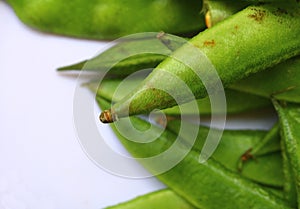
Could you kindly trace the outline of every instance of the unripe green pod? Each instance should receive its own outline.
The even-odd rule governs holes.
[[[215,209],[224,208],[222,209],[242,208],[246,207],[254,209],[269,208],[267,209],[290,208],[287,203],[263,189],[260,185],[255,184],[228,170],[211,158],[206,163],[199,163],[199,154],[196,150],[191,150],[182,161],[168,171],[157,176],[160,180],[185,199],[198,208]],[[115,124],[111,125],[117,136],[125,147],[134,157],[141,158],[153,156],[164,151],[169,148],[177,137],[177,136],[167,130],[162,133],[158,139],[149,143],[138,143],[125,139],[115,128]],[[142,165],[151,172],[155,172],[156,168],[162,166],[170,160],[165,158],[158,162],[163,165],[152,164],[150,160],[147,164]],[[131,120],[137,130],[143,130],[147,122],[133,116]],[[106,107],[110,104],[104,100],[100,103],[101,108]],[[187,148],[182,143],[177,151],[183,151]]]
[[[86,68],[86,64],[91,62],[87,60],[82,61],[71,65],[58,68],[57,70],[61,72],[67,71],[80,70],[84,69],[86,71],[95,71],[101,73],[101,69],[102,70],[109,68],[110,68],[109,73],[108,71],[107,77],[111,77],[122,78],[127,76],[142,69],[154,68],[162,61],[166,58],[164,55],[154,54],[141,54],[143,55],[138,55],[130,57],[127,58],[112,66],[111,61],[102,60],[103,64],[96,65],[98,66],[89,66],[89,68]]]
[[[165,189],[154,192],[141,196],[138,197],[127,202],[122,203],[114,206],[108,207],[105,209],[177,209],[175,208],[182,209],[196,209],[195,207],[190,204],[171,190],[169,189]]]
[[[9,4],[11,5],[18,16],[24,23],[39,30],[59,34],[82,38],[103,39],[112,39],[126,35],[139,32],[154,32],[163,31],[176,34],[191,33],[198,31],[204,28],[205,23],[202,15],[198,14],[202,7],[202,2],[197,0],[190,0],[186,1],[176,0],[168,0],[164,1],[158,0],[133,0],[129,1],[123,0],[91,0],[87,1],[81,0],[74,0],[70,1],[62,0],[8,0]]]
[[[300,11],[299,4],[282,4],[278,5],[272,4],[273,5],[251,6],[223,21],[222,23],[204,31],[189,41],[189,43],[202,51],[208,58],[215,68],[224,86],[226,86],[251,74],[265,69],[300,53]],[[152,72],[138,88],[119,102],[114,105],[111,110],[105,111],[100,118],[103,122],[111,122],[115,119],[137,114],[148,113],[155,109],[163,109],[177,105],[173,97],[178,97],[177,102],[180,104],[188,102],[194,99],[190,95],[185,89],[179,89],[177,82],[170,82],[169,74],[177,76],[186,84],[197,99],[207,96],[206,89],[204,85],[192,70],[184,64],[175,59],[167,58]],[[183,46],[175,52],[176,57],[182,57],[187,58],[186,52],[187,46]],[[216,83],[213,81],[209,85],[213,87]],[[104,115],[110,115],[110,117],[104,117]],[[164,91],[158,89],[163,87]]]
[[[281,158],[278,152],[280,150],[278,138],[277,134],[273,134],[274,130],[272,130],[266,134],[266,131],[240,131],[237,130],[233,131],[225,131],[223,134],[223,138],[213,156],[219,162],[229,169],[233,171],[237,172],[237,164],[241,155],[252,147],[256,148],[256,146],[266,141],[272,141],[270,148],[264,148],[263,154],[267,154],[274,153],[270,155],[261,157],[255,161],[248,163],[241,172],[242,175],[262,184],[274,187],[280,187],[283,185],[282,178],[282,167]],[[98,88],[98,83],[94,82],[85,84],[91,91],[96,92],[97,101],[105,100],[111,102],[115,91],[120,82],[119,80],[104,80]],[[191,128],[191,130],[200,129],[198,138],[193,148],[199,151],[203,148],[204,140],[208,133],[208,129],[204,127],[199,127],[193,123],[185,126]],[[116,96],[114,101],[118,101],[121,95],[135,87],[140,80],[126,80],[126,87],[124,84]],[[167,129],[177,134],[180,129],[180,122],[177,120],[168,121]],[[205,114],[210,114],[210,106],[209,101],[206,102],[201,99],[198,103],[200,109],[200,113]],[[240,99],[252,99],[248,95],[240,94],[238,95],[231,91],[228,92],[233,102],[227,101],[230,104],[241,101],[235,99],[235,96],[240,96]],[[172,111],[173,115],[171,116],[179,116],[183,114],[178,109],[178,112]],[[241,110],[239,108],[235,110],[235,104],[232,108],[233,112]],[[168,116],[168,109],[166,109],[164,113]],[[190,138],[187,136],[182,136],[182,138]],[[185,132],[189,135],[190,131]],[[204,107],[207,103],[208,107]],[[258,174],[257,170],[261,170]],[[229,153],[227,150],[232,150]],[[240,103],[236,103],[237,106]],[[225,147],[225,152],[223,148]]]
[[[270,108],[271,104],[270,100],[257,96],[229,89],[226,89],[225,93],[226,95],[227,110],[227,114],[235,114],[253,110],[263,109]],[[104,79],[99,86],[97,81],[85,84],[88,88],[97,94],[97,96],[101,97],[109,101],[117,102],[125,95],[136,87],[142,80],[138,79],[126,80],[126,84],[117,90],[119,90],[118,94],[114,95],[115,91],[122,81],[118,79]],[[162,111],[169,116],[179,117],[181,115],[190,115],[194,114],[209,115],[211,114],[211,106],[209,98],[206,98],[197,100],[198,111],[188,107],[192,104],[189,103],[181,105],[181,111],[178,105],[176,106]],[[220,112],[214,112],[214,114],[218,114]]]
[[[214,159],[228,169],[241,175],[255,182],[268,186],[279,188],[283,187],[282,159],[279,151],[275,152],[266,153],[266,156],[257,157],[255,161],[251,161],[246,165],[245,165],[243,170],[237,170],[237,164],[241,155],[250,147],[252,147],[264,139],[268,132],[257,130],[224,130],[222,135],[222,139],[219,144],[212,156],[213,160]],[[192,126],[198,126],[195,124],[189,123],[189,125],[184,127],[190,128],[190,130],[185,130],[182,135],[179,131],[181,122],[177,120],[173,120],[168,122],[167,129],[171,131],[176,134],[181,134],[180,136],[187,142],[189,142],[190,135],[189,133],[195,128]],[[202,149],[208,134],[210,128],[199,126],[198,136],[194,145],[193,149],[200,152]]]
[[[285,102],[281,103],[275,100],[273,100],[274,105],[279,116],[282,140],[284,150],[284,154],[286,155],[288,166],[292,173],[290,176],[291,178],[289,183],[292,184],[290,188],[290,192],[294,191],[293,190],[293,184],[296,188],[297,194],[297,201],[298,209],[300,206],[300,146],[300,128],[299,130],[300,124],[300,105],[298,104],[287,103]]]
[[[98,55],[88,60],[85,60],[75,64],[59,68],[58,67],[58,71],[62,71],[79,70],[96,72],[101,74],[106,73],[106,77],[112,77],[123,78],[130,74],[138,71],[142,69],[151,69],[155,67],[169,55],[173,52],[163,42],[170,42],[171,36],[165,36],[163,32],[157,33],[145,33],[130,35],[116,40],[110,43],[111,47],[104,51]],[[181,43],[177,43],[174,47],[176,49],[183,45],[185,39],[180,38]]]

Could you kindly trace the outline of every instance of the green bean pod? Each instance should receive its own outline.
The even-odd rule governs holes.
[[[213,156],[217,156],[217,161],[221,162],[224,166],[233,171],[237,172],[236,165],[240,156],[250,148],[248,147],[254,147],[262,141],[265,141],[266,135],[273,139],[276,140],[277,135],[272,134],[261,131],[224,131],[223,138],[219,147],[223,147],[222,143],[227,150],[231,150],[233,151],[223,153],[221,148],[216,150]],[[279,153],[277,153],[259,158],[254,162],[250,162],[241,173],[242,175],[262,184],[280,188],[283,184],[282,179],[282,165]],[[117,80],[113,80],[104,80],[99,87],[97,82],[88,83],[86,85],[91,91],[96,92],[97,101],[103,99],[109,102],[112,101],[115,91],[121,81]],[[227,91],[228,95],[233,95],[228,97],[227,100],[228,104],[237,104],[227,108],[230,109],[235,113],[241,111],[240,107],[236,109],[234,108],[239,105],[241,100],[252,99],[247,95],[241,94],[237,94],[233,91]],[[115,96],[115,101],[119,100],[125,92],[129,91],[135,87],[140,80],[128,80],[126,83]],[[202,127],[194,148],[199,151],[202,149],[205,137],[208,132],[208,128]],[[206,98],[198,101],[200,114],[210,114],[210,105],[209,101],[205,102]],[[180,130],[180,122],[175,120],[173,121],[169,121],[167,128],[177,134],[178,130]],[[271,142],[271,147],[264,151],[264,154],[268,154],[277,151],[281,151]],[[179,116],[183,114],[178,108],[178,112],[172,111],[171,116]],[[198,129],[198,127],[195,128],[195,124],[189,124],[188,127],[192,127],[192,129]],[[170,116],[167,108],[164,113]],[[259,173],[255,172],[258,170],[262,171]],[[252,100],[252,104],[257,101]],[[193,114],[192,110],[188,114]],[[183,138],[188,138],[188,136],[183,136]],[[231,103],[228,98],[232,99]],[[235,98],[239,95],[239,99]],[[262,173],[269,175],[261,175]],[[275,150],[272,148],[275,146]]]
[[[131,0],[130,2],[122,0],[88,0],[90,1],[76,0],[69,1],[63,0],[53,0],[49,1],[43,0],[9,0],[8,2],[12,7],[17,15],[25,24],[42,31],[76,37],[82,38],[101,39],[112,39],[133,33],[144,32],[156,32],[163,31],[175,34],[182,34],[191,33],[202,30],[205,25],[203,17],[199,13],[202,6],[202,2],[197,0],[189,0],[184,2],[179,0],[168,0],[164,1],[156,0],[149,1],[145,0]]]
[[[227,114],[234,114],[261,109],[270,108],[272,103],[267,99],[257,96],[229,89],[226,89],[225,94],[226,94],[227,110]],[[98,88],[98,81],[90,82],[85,84],[88,88],[94,92],[96,92],[97,96],[101,97],[109,101],[117,102],[122,99],[123,95],[125,95],[136,87],[143,79],[134,79],[123,81],[127,83],[117,90],[120,90],[114,95],[115,91],[122,81],[118,79],[106,79],[101,82]],[[181,115],[194,115],[192,114],[211,115],[211,106],[209,98],[206,98],[197,100],[198,110],[197,112],[195,109],[188,107],[192,105],[189,103],[163,110],[163,112],[169,116],[179,117]],[[223,113],[221,112],[214,112],[214,114]]]
[[[141,196],[140,196],[127,202],[122,203],[114,206],[108,207],[105,209],[173,209],[179,208],[182,209],[196,209],[195,207],[190,204],[171,190],[169,189],[164,189],[162,190],[157,191]]]
[[[157,176],[160,180],[185,199],[198,208],[215,209],[224,208],[222,209],[242,208],[246,206],[253,209],[260,208],[276,209],[281,208],[290,208],[287,203],[256,184],[243,178],[239,175],[228,170],[211,158],[206,163],[198,163],[199,154],[196,150],[191,150],[182,161],[168,171]],[[158,139],[147,144],[134,142],[126,139],[116,130],[113,123],[112,127],[119,139],[125,147],[134,157],[141,158],[153,156],[164,151],[169,148],[177,137],[172,132],[165,130]],[[132,116],[131,120],[137,130],[143,130],[148,122]],[[160,165],[149,163],[142,165],[151,172],[155,172],[155,168],[162,166],[171,159],[161,159]],[[109,103],[103,100],[98,104],[103,108],[107,107]],[[180,152],[186,149],[183,143],[178,150]]]
[[[300,206],[300,147],[299,149],[300,143],[300,129],[299,131],[300,123],[300,105],[298,104],[287,103],[285,102],[281,103],[275,100],[273,100],[274,105],[277,111],[279,116],[283,146],[285,150],[285,154],[290,167],[292,173],[290,177],[292,177],[292,181],[289,182],[294,184],[296,188],[297,194],[297,201],[298,209]]]
[[[138,55],[130,57],[121,61],[118,63],[113,65],[110,61],[104,60],[103,59],[101,64],[97,63],[94,67],[89,64],[87,66],[87,63],[89,63],[89,60],[85,60],[74,64],[58,68],[57,71],[61,72],[70,71],[76,71],[84,69],[86,71],[93,71],[101,73],[102,69],[103,71],[108,68],[109,68],[108,77],[117,77],[115,78],[125,77],[129,75],[142,69],[155,68],[159,63],[165,59],[165,55],[153,54],[141,54],[143,55]]]
[[[269,132],[258,130],[224,130],[220,143],[211,157],[228,169],[256,182],[268,186],[275,188],[281,188],[283,185],[282,159],[279,151],[275,152],[271,151],[263,156],[257,156],[255,161],[250,161],[244,166],[243,170],[237,170],[237,164],[241,155],[246,152],[249,148],[254,146],[262,141]],[[199,126],[198,136],[194,145],[193,149],[200,152],[202,149],[210,129],[203,126]],[[168,121],[167,129],[178,135],[179,133],[181,122],[177,120]],[[187,142],[189,142],[190,135],[190,131],[194,130],[194,127],[199,125],[189,123],[187,127],[191,129],[183,132],[180,136]]]
[[[211,28],[204,31],[189,41],[190,45],[186,45],[178,49],[174,54],[177,57],[188,58],[186,49],[191,45],[201,50],[208,58],[215,68],[222,82],[225,87],[251,74],[265,69],[294,56],[300,53],[300,11],[299,4],[271,4],[273,5],[250,6]],[[165,109],[179,104],[186,103],[194,99],[185,88],[186,86],[179,88],[178,83],[170,81],[170,74],[174,75],[181,79],[189,88],[197,100],[207,96],[205,85],[202,82],[190,68],[176,59],[167,58],[151,73],[139,87],[113,106],[111,110],[107,110],[102,113],[100,117],[101,121],[107,123],[122,117],[139,114],[148,113],[155,109]],[[214,79],[209,79],[209,85],[213,88],[216,84]],[[205,75],[205,69],[201,69],[202,75]],[[196,66],[202,66],[198,62]],[[177,97],[177,102],[173,99]]]

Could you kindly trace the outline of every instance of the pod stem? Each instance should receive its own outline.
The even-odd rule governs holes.
[[[99,117],[100,121],[103,123],[111,123],[118,120],[117,115],[112,112],[110,108],[109,110],[105,110],[102,112],[101,113]]]

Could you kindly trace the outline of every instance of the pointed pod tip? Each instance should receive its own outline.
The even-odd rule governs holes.
[[[99,118],[102,123],[111,123],[115,121],[115,117],[113,117],[113,115],[111,111],[112,110],[107,110],[103,111],[100,115]]]

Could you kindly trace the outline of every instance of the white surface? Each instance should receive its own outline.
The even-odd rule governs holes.
[[[73,63],[94,56],[106,43],[97,41],[88,41],[50,35],[38,32],[27,27],[20,22],[8,5],[0,0],[0,116],[0,209],[98,209],[130,199],[139,194],[143,194],[164,187],[154,178],[135,180],[114,176],[102,170],[92,163],[81,148],[76,136],[76,132],[73,125],[73,96],[76,84],[75,77],[60,75],[54,70],[58,67]],[[257,123],[260,118],[250,115],[246,122],[236,117],[228,126],[240,128],[245,127],[269,127],[274,118]]]
[[[31,29],[21,23],[7,4],[0,1],[0,113],[0,209],[93,209],[97,209],[120,202],[162,187],[160,183],[154,178],[139,180],[126,179],[109,174],[99,168],[89,160],[79,145],[73,123],[72,107],[73,103],[73,95],[76,83],[76,78],[72,77],[61,76],[54,70],[58,67],[73,63],[94,56],[105,44],[98,41],[87,41],[44,34]]]

